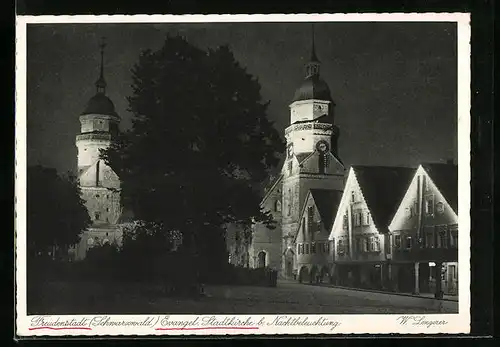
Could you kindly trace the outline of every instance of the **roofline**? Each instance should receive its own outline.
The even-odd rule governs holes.
[[[299,215],[299,219],[298,226],[293,239],[293,243],[295,243],[297,238],[298,233],[300,230],[301,223],[303,214],[305,213],[307,203],[306,205],[306,203],[310,195],[312,195],[310,188],[304,200],[304,204],[302,208],[302,210]],[[315,206],[316,204],[316,202],[314,201]],[[314,196],[313,199],[314,200]]]
[[[270,189],[268,191],[264,196],[260,204],[262,204],[266,201],[269,196],[274,190],[276,186],[283,178],[283,174],[280,174],[276,180],[272,185]]]

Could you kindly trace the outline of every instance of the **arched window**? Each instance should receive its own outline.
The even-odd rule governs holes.
[[[277,212],[281,212],[281,202],[279,199],[275,201],[275,211]]]
[[[260,251],[258,254],[258,258],[257,265],[258,268],[264,268],[266,265],[266,253],[264,251]]]

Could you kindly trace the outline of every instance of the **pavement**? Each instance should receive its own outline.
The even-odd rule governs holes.
[[[68,284],[54,284],[37,293],[43,296],[42,305],[27,304],[31,314],[199,314],[400,314],[458,313],[458,302],[418,297],[413,297],[386,293],[362,291],[342,288],[301,284],[294,282],[279,281],[277,287],[239,286],[205,286],[206,296],[194,299],[167,297],[159,285],[141,285],[129,286],[94,283]]]

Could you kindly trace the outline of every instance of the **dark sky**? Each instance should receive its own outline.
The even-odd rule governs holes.
[[[137,60],[141,49],[150,48],[154,50],[160,48],[167,33],[184,35],[191,43],[201,47],[212,47],[228,43],[237,58],[261,82],[263,98],[271,102],[269,114],[281,134],[289,122],[289,104],[304,75],[304,64],[310,55],[311,37],[311,25],[307,23],[213,23],[209,24],[78,24],[28,25],[27,83],[28,89],[28,165],[39,164],[56,168],[61,171],[73,170],[76,165],[75,137],[79,130],[79,115],[95,92],[94,83],[98,76],[99,66],[98,40],[102,36],[106,36],[108,44],[105,55],[105,76],[108,83],[107,93],[123,120],[122,129],[129,127],[131,116],[127,111],[126,97],[131,93],[130,69]],[[456,27],[454,23],[361,23],[318,23],[314,26],[317,54],[322,63],[321,74],[329,85],[336,104],[336,124],[340,127],[339,154],[345,164],[382,165],[415,165],[423,161],[443,161],[457,158],[457,94]]]

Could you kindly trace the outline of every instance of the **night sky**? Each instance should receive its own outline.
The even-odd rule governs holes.
[[[126,96],[131,94],[131,79],[130,70],[143,49],[150,48],[154,50],[160,48],[167,33],[184,35],[189,42],[202,48],[228,44],[241,64],[261,82],[263,99],[270,101],[269,115],[282,135],[289,122],[289,105],[304,76],[304,64],[310,56],[311,38],[311,25],[307,23],[214,23],[210,24],[80,24],[28,25],[27,83],[28,89],[27,121],[28,131],[28,165],[40,164],[56,168],[62,172],[76,169],[75,137],[79,131],[78,117],[95,91],[94,83],[98,77],[99,67],[98,40],[105,35],[108,45],[105,52],[105,77],[108,84],[107,92],[122,119],[122,130],[130,126],[131,115],[127,110]],[[336,124],[340,127],[339,155],[346,165],[416,165],[421,161],[443,162],[449,159],[457,160],[457,94],[456,27],[455,23],[318,23],[314,25],[317,56],[322,61],[321,74],[330,87],[336,105]]]

